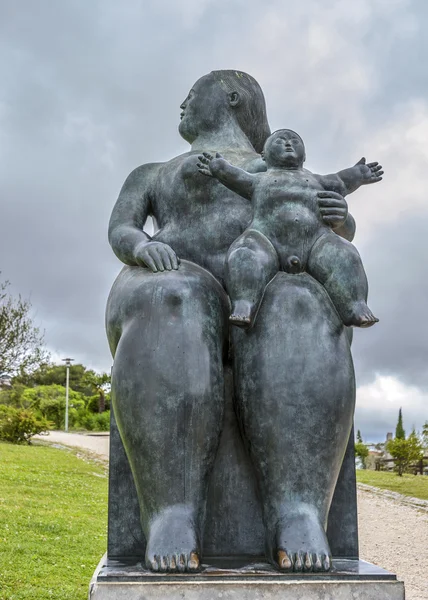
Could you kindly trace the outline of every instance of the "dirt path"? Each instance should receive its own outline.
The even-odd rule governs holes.
[[[404,580],[406,589],[406,600],[428,600],[428,513],[385,496],[360,489],[358,495],[359,535],[361,558],[378,565],[396,574],[400,580]],[[108,459],[109,445],[109,436],[68,433],[56,431],[46,436],[37,436],[41,439],[68,446],[87,449]]]

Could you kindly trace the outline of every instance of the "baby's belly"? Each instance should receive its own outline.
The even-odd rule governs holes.
[[[317,238],[329,229],[323,223],[318,212],[304,205],[294,202],[290,202],[278,207],[269,214],[260,215],[256,214],[250,227],[260,231],[272,242],[278,253],[282,270],[289,272],[301,272],[305,270],[311,250]]]

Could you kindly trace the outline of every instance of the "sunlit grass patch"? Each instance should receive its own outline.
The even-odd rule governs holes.
[[[57,600],[86,600],[88,584],[96,565],[106,548],[107,501],[107,477],[103,466],[77,458],[74,452],[56,449],[48,446],[18,446],[0,443],[0,600],[44,600],[50,598]]]
[[[404,495],[421,499],[428,500],[428,476],[417,476],[409,474],[405,474],[401,477],[394,473],[380,471],[364,470],[357,470],[357,482],[400,493]]]

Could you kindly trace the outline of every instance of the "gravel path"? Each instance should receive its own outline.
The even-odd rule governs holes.
[[[398,578],[405,581],[406,600],[428,600],[428,512],[402,503],[399,499],[391,498],[381,492],[373,493],[366,489],[359,489],[358,498],[359,533],[361,558],[397,574]],[[69,446],[87,449],[108,459],[109,445],[109,435],[90,435],[69,433],[55,431],[46,436],[36,436],[43,440]]]
[[[406,600],[428,600],[428,513],[377,493],[375,494],[365,490],[358,490],[358,507],[360,550],[361,558],[378,565],[396,574],[399,579],[405,581],[406,595]]]

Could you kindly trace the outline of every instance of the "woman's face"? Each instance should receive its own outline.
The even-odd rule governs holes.
[[[179,131],[182,137],[191,144],[200,134],[216,130],[222,123],[222,119],[224,112],[230,110],[230,107],[227,94],[216,81],[213,76],[210,74],[199,79],[194,85],[186,98],[180,106],[182,110]]]

